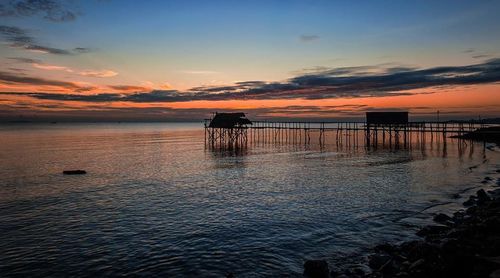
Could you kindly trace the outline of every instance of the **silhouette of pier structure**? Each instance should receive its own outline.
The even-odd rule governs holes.
[[[219,146],[238,147],[247,144],[249,126],[253,123],[246,118],[244,113],[215,113],[213,118],[205,120],[205,142],[209,142],[211,146],[218,144]]]
[[[353,145],[375,146],[379,144],[384,144],[398,146],[406,146],[408,142],[414,139],[425,142],[426,138],[441,140],[453,135],[461,135],[483,128],[486,124],[475,122],[456,122],[408,121],[408,112],[367,112],[365,121],[312,121],[308,122],[300,121],[251,121],[245,117],[245,113],[215,113],[213,118],[204,120],[205,132],[205,145],[211,147],[225,147],[229,148],[245,146],[249,143],[281,143],[310,144],[313,137],[320,144],[331,143]]]

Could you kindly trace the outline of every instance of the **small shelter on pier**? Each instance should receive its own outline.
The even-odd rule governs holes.
[[[366,126],[365,133],[367,145],[370,145],[370,142],[372,142],[376,145],[378,142],[378,136],[379,130],[382,134],[382,142],[386,142],[385,141],[386,132],[389,136],[389,143],[391,144],[394,135],[396,145],[399,141],[400,133],[402,130],[404,138],[403,141],[405,145],[407,142],[407,131],[409,126],[408,115],[408,111],[403,112],[366,112]]]
[[[248,125],[252,125],[251,121],[245,117],[245,114],[241,112],[235,113],[219,113],[215,112],[213,118],[205,121],[205,136],[213,147],[217,143],[221,146],[225,146],[231,148],[247,143],[247,133]],[[207,121],[209,122],[207,126]]]
[[[367,125],[407,125],[408,123],[408,112],[366,112],[366,121]]]
[[[234,113],[218,113],[216,112],[214,117],[210,120],[209,127],[212,128],[237,128],[246,127],[246,125],[250,125],[253,123],[248,119],[246,118],[244,113],[240,112]]]

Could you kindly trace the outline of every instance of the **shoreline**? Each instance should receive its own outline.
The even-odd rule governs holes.
[[[407,241],[400,243],[383,243],[371,248],[364,261],[354,268],[350,267],[334,266],[330,269],[326,260],[307,260],[304,265],[304,277],[368,277],[372,278],[383,277],[500,277],[500,177],[493,178],[486,176],[481,183],[488,186],[479,189],[462,204],[462,208],[454,212],[451,216],[441,213],[434,214],[433,223],[425,226],[415,233],[420,239]],[[496,173],[500,173],[500,169],[496,169]]]

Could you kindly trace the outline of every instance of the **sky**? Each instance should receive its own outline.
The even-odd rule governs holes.
[[[435,119],[438,111],[441,119],[500,118],[500,1],[319,1],[314,0],[280,1],[214,1],[42,0],[0,0],[0,121],[38,120],[43,121],[164,121],[199,120],[206,118],[216,111],[247,112],[252,119],[361,119],[367,111],[409,111],[412,119]]]

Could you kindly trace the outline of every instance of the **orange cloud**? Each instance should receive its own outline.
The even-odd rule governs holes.
[[[57,70],[62,71],[73,72],[73,70],[63,66],[51,65],[35,63],[32,63],[33,67],[40,69],[47,70]]]
[[[164,83],[160,85],[159,84],[159,89],[165,90],[169,90],[173,88],[172,85],[166,82]]]
[[[110,70],[87,70],[79,71],[63,66],[54,65],[37,63],[33,63],[32,66],[35,68],[44,70],[57,71],[63,71],[71,73],[75,73],[82,76],[97,77],[102,78],[109,77],[113,77],[117,75],[118,75],[118,73],[114,71]]]
[[[136,92],[139,91],[148,91],[152,89],[149,87],[140,86],[128,85],[110,85],[109,88],[120,91]]]
[[[97,77],[101,78],[108,77],[113,77],[117,75],[118,75],[118,73],[114,71],[110,70],[92,71],[94,70],[84,70],[86,71],[81,71],[77,74],[79,74],[83,76]]]

